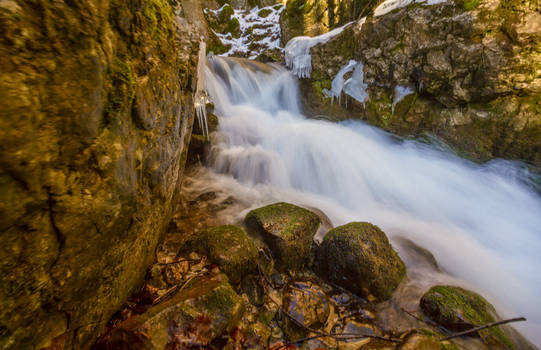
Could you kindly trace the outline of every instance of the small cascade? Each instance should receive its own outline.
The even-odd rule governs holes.
[[[208,141],[208,123],[206,111],[206,104],[208,100],[206,89],[205,71],[207,63],[206,54],[206,45],[204,41],[200,41],[197,73],[198,78],[196,92],[194,96],[194,107],[196,112],[196,116],[203,135]]]
[[[349,121],[336,124],[320,120],[307,119],[301,112],[296,76],[277,65],[255,64],[247,60],[216,57],[208,61],[207,90],[215,105],[215,113],[220,118],[219,139],[214,146],[211,160],[213,183],[230,189],[239,200],[251,204],[287,201],[321,209],[336,226],[353,221],[367,221],[377,224],[394,239],[395,235],[403,236],[426,248],[433,253],[442,269],[461,281],[461,285],[485,295],[506,316],[525,315],[530,323],[530,329],[517,327],[533,338],[541,331],[541,262],[538,255],[541,250],[541,198],[532,188],[527,170],[512,162],[496,160],[484,165],[469,162],[433,146],[409,140],[400,140],[359,121]],[[352,78],[343,80],[342,91],[353,97],[362,99],[362,64],[355,62],[347,65]],[[420,270],[421,283],[427,286],[444,274]],[[404,86],[394,93],[395,101],[410,91]]]

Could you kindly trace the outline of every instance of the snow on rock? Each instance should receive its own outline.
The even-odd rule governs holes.
[[[386,0],[378,6],[374,11],[374,17],[382,16],[396,9],[405,7],[409,5],[409,4],[413,2],[426,5],[434,5],[446,2],[449,0]]]
[[[334,29],[324,34],[315,37],[299,36],[292,39],[286,44],[285,51],[285,56],[286,66],[292,70],[294,74],[301,78],[309,78],[311,73],[312,68],[311,63],[310,48],[318,44],[325,43],[340,33],[348,26],[354,22],[349,22],[343,26]]]
[[[262,8],[256,7],[248,11],[235,9],[232,18],[236,18],[239,21],[241,34],[239,38],[233,37],[231,33],[222,34],[220,33],[215,33],[224,45],[231,48],[220,56],[237,56],[246,57],[250,59],[255,59],[262,53],[266,51],[275,49],[281,52],[284,50],[280,45],[281,35],[281,31],[279,23],[280,14],[284,10],[284,6],[280,4]],[[215,10],[205,9],[206,13],[217,17],[222,9]],[[258,14],[262,12],[270,12],[264,18]]]
[[[340,104],[342,91],[353,98],[362,103],[364,103],[368,97],[366,90],[367,86],[364,82],[363,64],[354,60],[351,60],[341,68],[331,83],[331,90],[323,89],[323,93],[333,101],[337,97]],[[349,79],[345,80],[344,75],[352,71],[354,72]]]

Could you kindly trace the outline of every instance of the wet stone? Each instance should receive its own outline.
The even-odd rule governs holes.
[[[283,330],[290,339],[299,339],[306,335],[306,328],[317,329],[324,327],[331,313],[331,304],[329,299],[320,287],[311,282],[303,282],[297,281],[289,284],[285,289],[283,296],[283,311],[288,314],[283,316]],[[299,325],[306,327],[305,329]]]

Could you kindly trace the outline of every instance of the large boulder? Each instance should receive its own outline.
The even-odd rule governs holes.
[[[326,114],[338,119],[359,118],[392,132],[405,136],[422,136],[427,133],[434,134],[455,148],[462,155],[482,161],[495,157],[522,159],[541,165],[541,79],[539,73],[541,62],[541,16],[534,2],[518,0],[504,1],[481,0],[477,1],[460,1],[456,0],[433,5],[412,4],[379,17],[369,17],[364,24],[351,27],[326,43],[314,46],[311,50],[312,62],[312,74],[310,79],[301,81],[301,90],[305,100],[310,102],[306,112],[313,116]],[[323,91],[331,87],[331,83],[340,68],[351,59],[364,63],[364,81],[369,98],[363,104],[344,94],[341,101],[348,100],[346,105],[333,104]],[[402,99],[405,91],[412,92]]]
[[[253,239],[248,236],[242,228],[232,225],[226,225],[222,226],[214,227],[194,233],[183,246],[181,250],[187,253],[194,251],[207,256],[210,261],[218,265],[223,272],[230,278],[232,283],[236,284],[240,283],[243,276],[258,271],[258,248]]]
[[[434,321],[448,329],[459,332],[473,328],[477,326],[494,322],[499,318],[494,308],[489,302],[477,293],[455,286],[438,285],[433,287],[423,295],[420,301],[420,305],[423,312]],[[515,348],[508,338],[499,327],[492,327],[470,335],[479,335],[486,344],[510,349]]]
[[[300,269],[309,265],[311,257],[311,251],[314,235],[316,234],[321,222],[320,218],[314,213],[306,209],[292,204],[282,202],[270,205],[250,211],[245,218],[245,223],[249,231],[261,236],[264,241],[269,247],[277,263],[277,267],[284,269]]]
[[[0,89],[2,97],[0,101],[0,232],[0,349],[28,349],[48,347],[55,341],[60,348],[86,349],[111,316],[142,281],[179,197],[180,186],[193,119],[193,93],[200,35],[187,18],[175,17],[175,9],[166,0],[8,1],[0,1]]]
[[[364,297],[374,296],[376,300],[381,301],[389,299],[406,274],[406,267],[398,255],[393,249],[384,232],[376,226],[366,222],[354,222],[335,228],[329,231],[317,251],[315,265],[315,270],[321,277],[341,286],[358,295]]]

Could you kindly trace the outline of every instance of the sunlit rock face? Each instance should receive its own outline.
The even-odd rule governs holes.
[[[326,114],[337,119],[359,118],[398,134],[406,136],[418,136],[428,132],[436,135],[457,149],[461,154],[481,161],[496,157],[526,160],[541,165],[540,72],[541,63],[540,32],[541,16],[535,6],[526,1],[482,1],[452,1],[406,2],[392,11],[378,11],[382,3],[363,25],[354,25],[329,41],[310,48],[312,72],[309,80],[302,81],[301,86],[307,113],[314,115]],[[351,97],[344,98],[340,107],[325,94],[325,89],[331,90],[332,82],[342,68],[352,59],[364,65],[364,78],[369,97],[364,104]],[[414,90],[403,97],[397,87]]]
[[[86,348],[111,315],[140,284],[177,197],[193,120],[193,94],[200,36],[184,17],[177,17],[168,0],[146,1],[109,1],[59,2],[1,1],[0,6],[0,25],[3,33],[0,43],[2,78],[0,152],[1,176],[0,293],[0,347],[7,349],[25,349],[55,346],[70,348]]]

